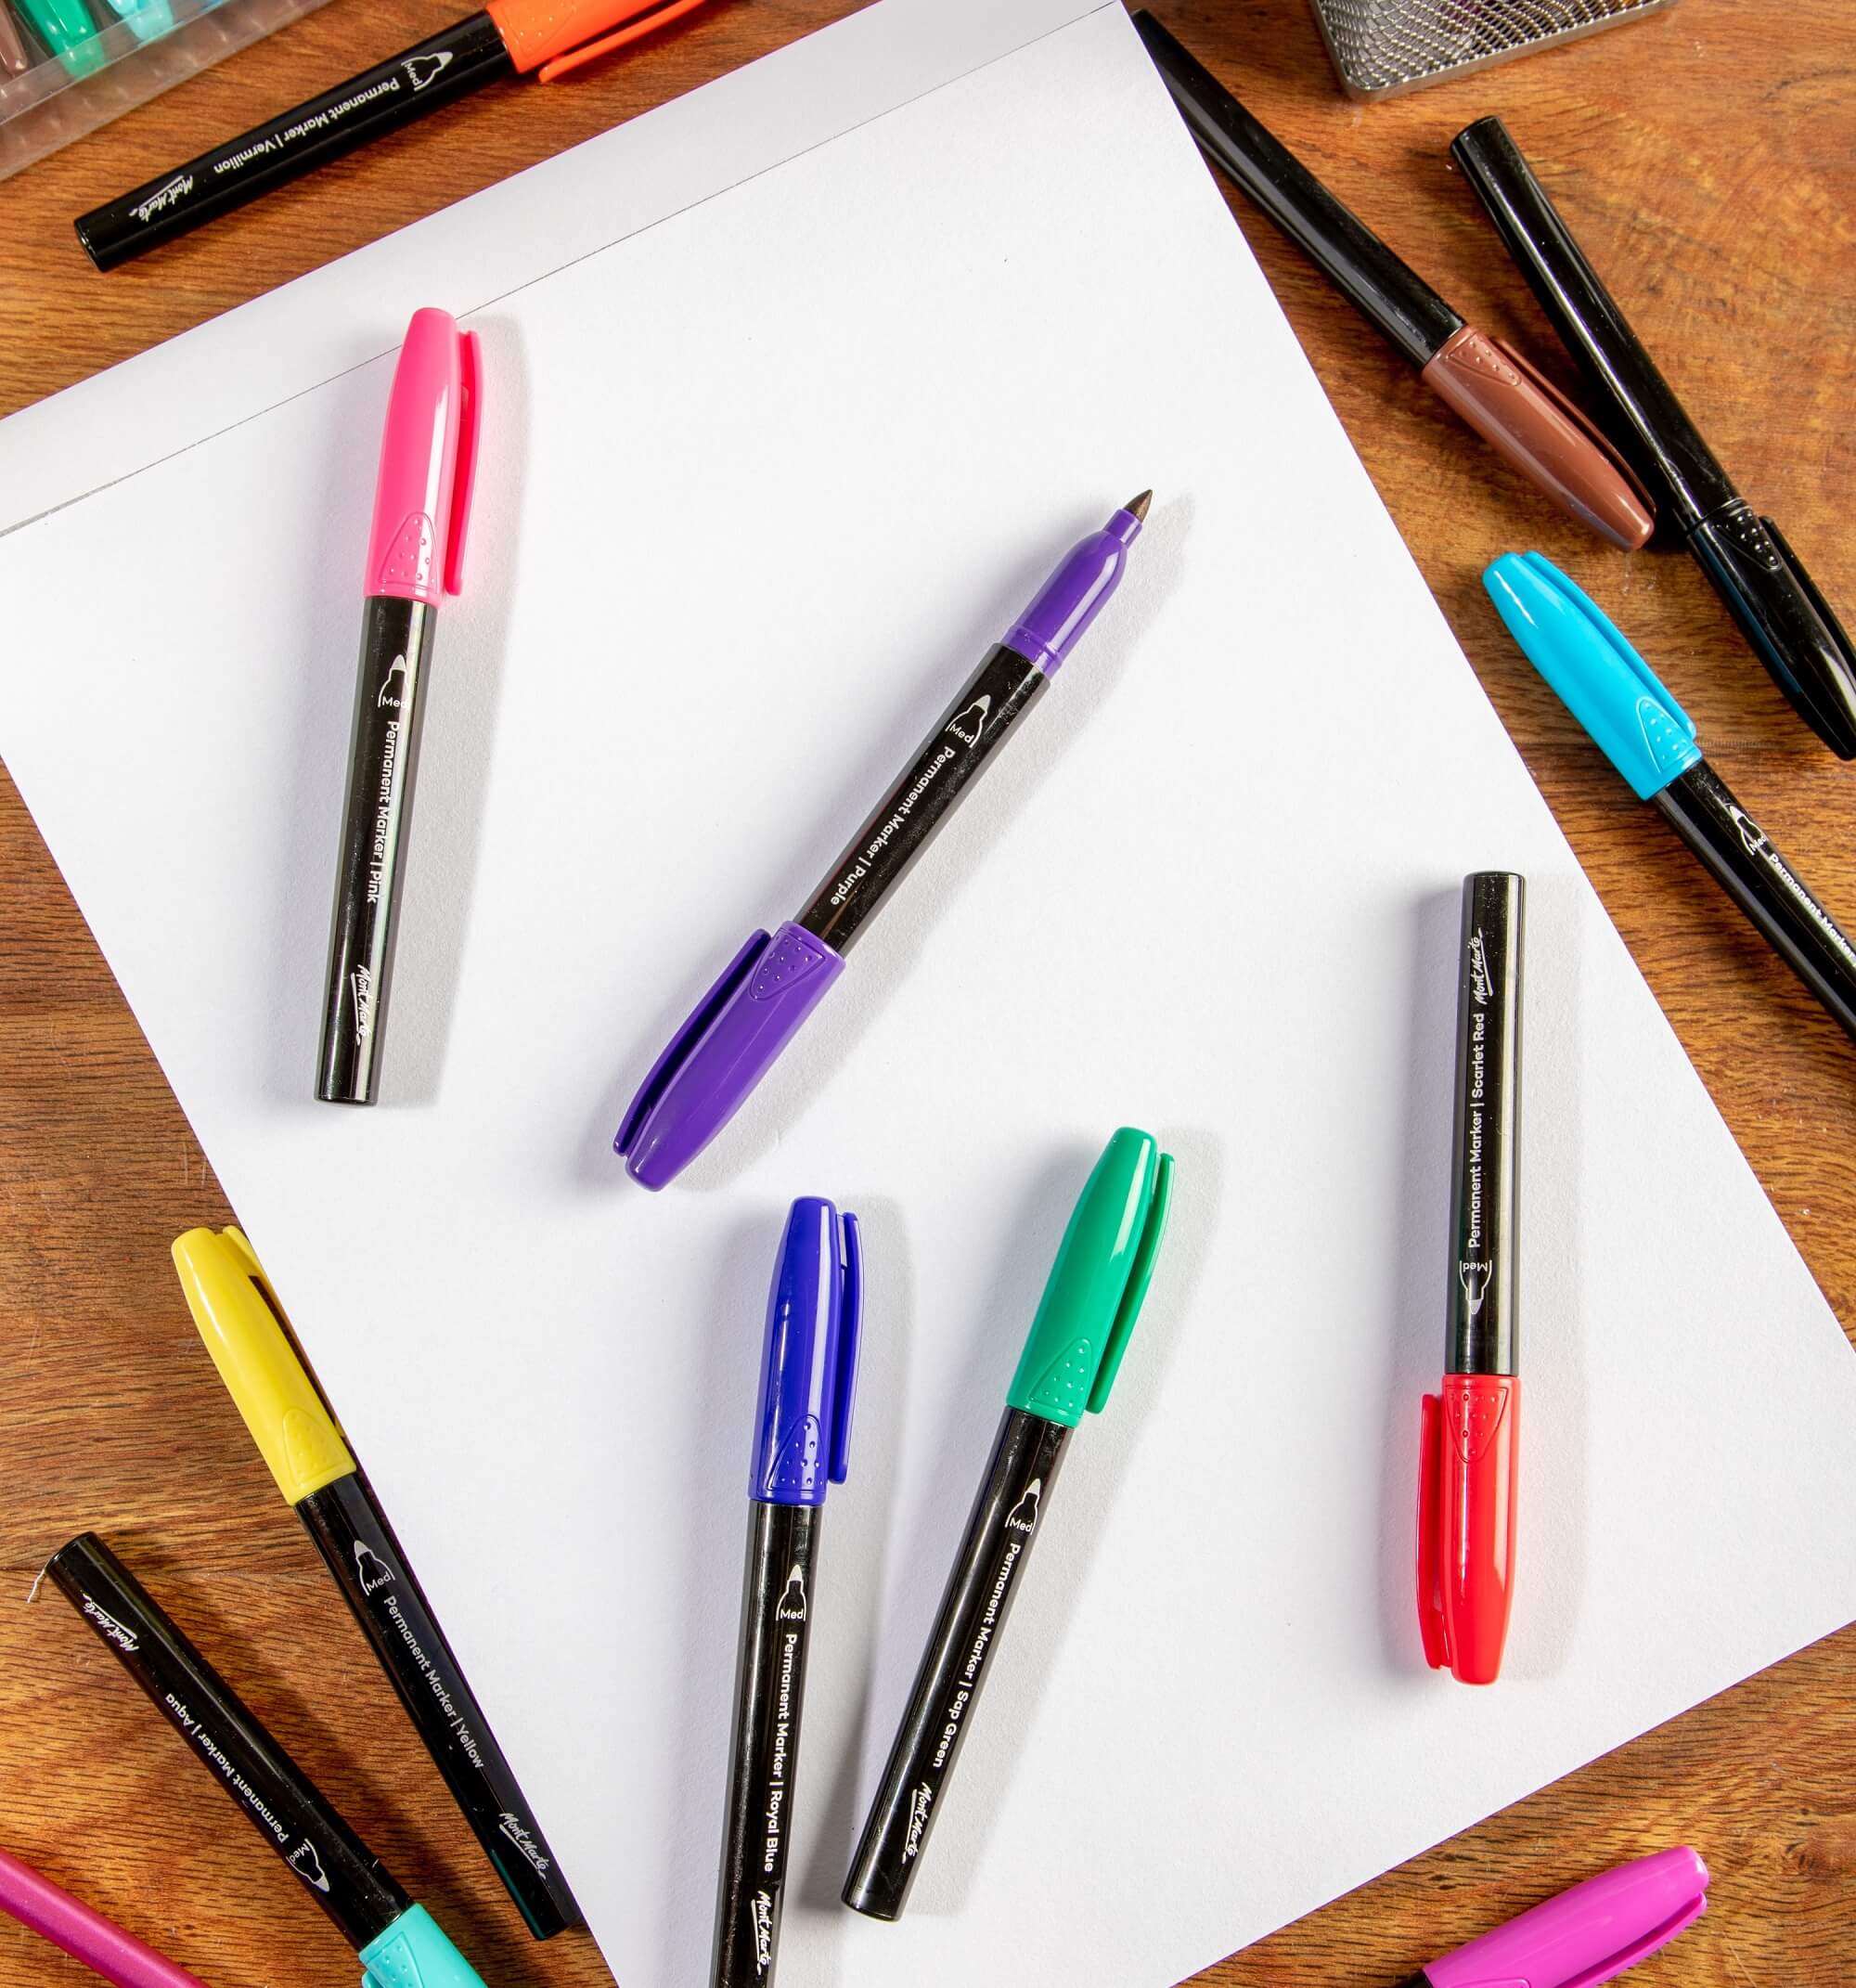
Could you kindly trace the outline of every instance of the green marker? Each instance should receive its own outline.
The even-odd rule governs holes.
[[[17,0],[20,10],[40,40],[74,79],[90,74],[106,65],[106,55],[97,38],[101,32],[82,0]]]
[[[1032,1546],[1042,1523],[1069,1438],[1086,1413],[1101,1413],[1108,1400],[1153,1273],[1166,1218],[1173,1163],[1148,1133],[1124,1127],[1110,1139],[1072,1214],[1008,1394],[1006,1414],[843,1894],[845,1904],[874,1918],[895,1921],[902,1912]]]

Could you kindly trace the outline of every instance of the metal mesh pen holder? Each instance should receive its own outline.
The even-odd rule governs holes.
[[[1373,98],[1416,87],[1628,20],[1671,4],[1673,0],[1310,0],[1342,84],[1355,97]]]

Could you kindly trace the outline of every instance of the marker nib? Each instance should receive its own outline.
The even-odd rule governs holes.
[[[1151,489],[1143,492],[1122,507],[1124,510],[1138,520],[1144,522],[1150,508],[1154,493]]]

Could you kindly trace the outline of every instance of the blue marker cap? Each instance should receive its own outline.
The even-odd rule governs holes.
[[[1502,555],[1484,571],[1483,581],[1502,619],[1529,659],[1638,794],[1646,801],[1703,758],[1694,723],[1610,620],[1577,585],[1538,552]]]
[[[788,1505],[822,1505],[828,1483],[845,1481],[861,1324],[860,1237],[857,1218],[819,1197],[803,1197],[792,1206],[769,1296],[749,1495],[757,1502]]]

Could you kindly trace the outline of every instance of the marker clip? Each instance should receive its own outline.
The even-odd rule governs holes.
[[[446,553],[443,576],[444,591],[454,596],[460,593],[463,552],[478,464],[481,413],[481,373],[479,340],[475,331],[459,333],[458,349],[460,400],[458,440]]]
[[[842,1283],[839,1313],[838,1348],[832,1417],[828,1448],[830,1482],[846,1482],[856,1390],[859,1368],[863,1292],[860,1228],[857,1216],[845,1210],[842,1217]]]
[[[1424,1657],[1430,1669],[1447,1669],[1450,1663],[1448,1635],[1440,1589],[1441,1567],[1438,1529],[1442,1500],[1442,1407],[1440,1396],[1427,1393],[1422,1398],[1417,1517],[1416,1559],[1417,1610]]]
[[[630,19],[651,5],[651,0],[638,0],[620,17],[628,22],[589,43],[568,51],[544,63],[537,71],[540,81],[548,83],[621,46],[639,39],[703,4],[703,0],[669,0],[669,4],[656,8],[644,19]]]

